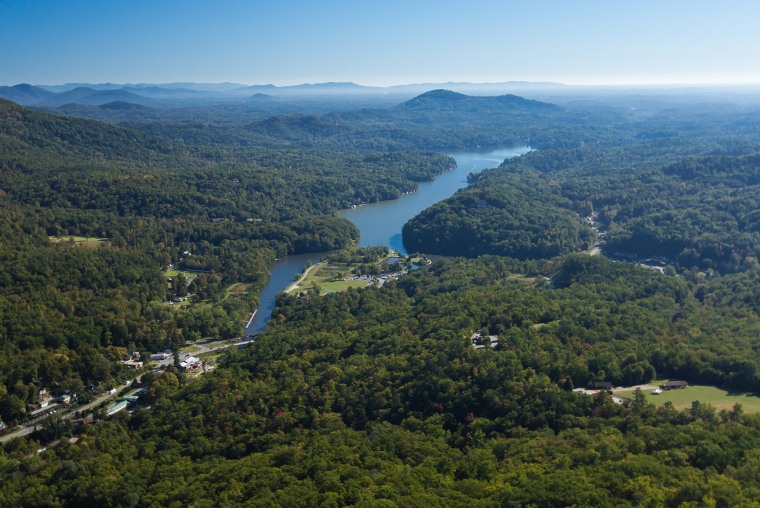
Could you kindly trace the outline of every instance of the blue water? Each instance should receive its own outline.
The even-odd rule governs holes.
[[[527,147],[514,148],[476,152],[461,152],[448,154],[457,161],[457,168],[440,175],[430,182],[421,183],[417,192],[393,200],[374,203],[347,210],[341,210],[338,215],[354,223],[360,230],[360,246],[371,246],[384,245],[403,254],[408,254],[403,245],[401,231],[404,224],[425,209],[449,197],[467,185],[467,176],[471,173],[478,173],[484,169],[499,166],[505,159],[521,155],[531,150]]]
[[[457,162],[457,168],[440,175],[430,182],[421,183],[417,192],[403,196],[395,200],[374,203],[348,210],[342,210],[337,215],[354,223],[360,231],[360,246],[386,246],[403,254],[407,254],[402,241],[402,227],[410,219],[428,207],[450,196],[467,185],[467,176],[471,173],[478,173],[484,169],[499,166],[505,159],[519,156],[531,150],[527,146],[505,149],[449,153]],[[260,304],[255,317],[245,331],[246,336],[263,331],[275,307],[276,296],[293,282],[296,276],[302,272],[308,260],[315,264],[328,253],[317,253],[286,257],[273,263],[270,280],[260,295]]]

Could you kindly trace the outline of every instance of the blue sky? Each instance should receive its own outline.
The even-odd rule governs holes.
[[[370,85],[457,81],[484,82],[513,81],[549,81],[579,84],[708,83],[760,83],[760,3],[755,0],[608,0],[434,1],[360,0],[346,1],[256,0],[242,1],[152,0],[101,1],[67,0],[0,0],[0,84],[59,84],[69,82],[157,83],[178,81],[295,84],[308,82],[347,81]]]

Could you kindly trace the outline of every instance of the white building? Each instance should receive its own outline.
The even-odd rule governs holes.
[[[188,357],[181,361],[179,365],[179,368],[185,371],[190,371],[195,370],[202,367],[202,361],[198,358],[192,356],[188,356]]]

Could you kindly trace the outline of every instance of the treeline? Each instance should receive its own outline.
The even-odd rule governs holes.
[[[42,454],[24,458],[38,444],[17,442],[0,452],[1,501],[7,505],[45,502],[153,505],[177,503],[309,506],[437,504],[441,506],[567,505],[614,506],[713,504],[717,506],[751,505],[760,499],[755,448],[760,444],[760,417],[743,413],[740,407],[718,411],[697,401],[687,410],[651,406],[637,393],[628,407],[614,403],[606,393],[595,397],[570,392],[570,388],[601,378],[621,382],[640,382],[671,373],[661,359],[676,363],[728,347],[711,367],[717,372],[729,353],[744,359],[751,358],[754,316],[732,317],[693,296],[692,282],[595,257],[573,256],[553,261],[522,261],[488,257],[440,262],[380,288],[355,290],[307,300],[283,295],[271,325],[247,350],[229,353],[224,366],[184,386],[172,372],[151,380],[147,396],[152,408],[86,427],[75,443],[66,441]],[[474,350],[468,338],[475,331],[499,335],[497,349]],[[724,329],[694,334],[712,319],[719,319]],[[550,272],[556,289],[540,278]],[[705,295],[719,290],[706,281]]]
[[[525,179],[509,178],[498,186],[465,189],[423,211],[405,224],[402,231],[406,248],[411,251],[453,256],[477,256],[485,254],[502,255],[522,259],[548,258],[589,248],[597,236],[572,209],[574,203],[560,195],[539,178]]]

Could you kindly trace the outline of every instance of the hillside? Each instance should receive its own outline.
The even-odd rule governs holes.
[[[457,111],[471,113],[538,113],[559,112],[563,109],[553,104],[527,99],[511,94],[499,96],[470,96],[447,90],[439,89],[424,93],[399,105],[397,109],[404,111],[416,110],[435,111]]]
[[[601,252],[619,259],[657,259],[661,269],[668,265],[678,270],[715,270],[725,273],[755,269],[760,258],[758,220],[760,185],[760,136],[750,127],[760,125],[760,115],[716,113],[709,125],[698,122],[704,112],[686,113],[677,120],[657,118],[644,125],[628,125],[629,134],[608,140],[597,146],[537,150],[471,177],[470,187],[422,212],[404,227],[404,243],[410,250],[435,254],[475,256],[486,253],[518,257],[547,257],[588,248],[594,237],[591,228],[601,231]],[[649,135],[658,129],[662,136]]]
[[[42,88],[27,84],[19,84],[14,86],[0,86],[0,97],[24,105],[32,105],[39,104],[50,98],[55,96],[55,94]]]
[[[166,143],[148,137],[135,131],[88,120],[64,117],[42,113],[0,98],[0,163],[5,165],[17,162],[31,165],[37,161],[44,165],[69,163],[73,161],[112,160],[116,159],[143,160],[161,156],[171,150]]]
[[[380,149],[395,150],[416,149],[449,150],[529,144],[535,147],[577,145],[583,143],[595,144],[610,136],[609,131],[602,132],[591,123],[599,117],[594,113],[578,114],[552,104],[529,100],[512,95],[489,97],[475,97],[444,90],[434,90],[389,108],[360,109],[323,115],[288,115],[253,122],[245,126],[245,132],[231,131],[224,133],[227,138],[236,142],[247,140],[251,143],[273,145],[326,146],[349,149]],[[151,125],[150,131],[161,136],[161,129]],[[308,129],[303,129],[305,120],[311,124]],[[162,131],[172,137],[179,133]]]
[[[124,351],[159,350],[203,337],[230,338],[239,335],[244,320],[253,310],[274,258],[290,254],[319,252],[349,247],[358,239],[355,226],[331,213],[352,204],[394,198],[451,167],[452,161],[444,155],[429,153],[341,153],[322,150],[176,146],[132,130],[94,121],[58,116],[32,110],[2,99],[0,106],[0,348],[0,420],[11,423],[24,420],[38,392],[33,380],[55,390],[71,390],[81,394],[84,385],[110,385],[128,374],[118,363]],[[159,268],[171,264],[188,273],[169,281]],[[187,298],[183,305],[174,306],[170,300]],[[230,286],[244,289],[228,293]]]
[[[725,351],[722,360],[709,349],[735,332],[725,329],[719,337],[693,337],[684,345],[680,329],[699,326],[715,318],[711,305],[698,306],[688,293],[687,282],[597,258],[577,257],[539,269],[561,269],[563,286],[554,290],[523,275],[531,266],[499,258],[448,261],[417,271],[389,287],[355,290],[314,299],[282,297],[272,326],[244,351],[227,353],[221,367],[193,381],[172,370],[159,376],[149,375],[144,407],[81,428],[74,443],[67,439],[34,458],[35,471],[29,474],[24,456],[34,454],[38,445],[21,443],[1,452],[0,502],[27,504],[54,497],[63,505],[100,504],[168,505],[172,504],[282,506],[416,506],[422,501],[436,506],[582,506],[699,505],[709,498],[717,506],[750,506],[758,500],[755,450],[760,444],[760,417],[730,407],[719,411],[697,401],[685,411],[648,405],[640,393],[628,405],[618,404],[605,392],[591,396],[569,390],[599,376],[619,382],[641,382],[657,374],[681,373],[714,375],[714,366],[742,363],[742,350]],[[475,330],[498,335],[498,347],[474,350],[470,337]],[[732,318],[731,325],[747,324],[742,318]]]

